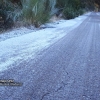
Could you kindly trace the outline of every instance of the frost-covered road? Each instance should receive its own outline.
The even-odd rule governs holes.
[[[34,50],[26,50],[28,51],[24,57],[23,55],[21,61],[17,60],[9,66],[9,68],[4,66],[0,66],[2,69],[7,68],[5,70],[1,70],[0,75],[0,79],[13,79],[17,82],[19,82],[23,83],[23,85],[19,87],[9,86],[1,86],[0,89],[0,100],[100,100],[100,47],[100,14],[98,13],[91,13],[91,15],[84,15],[81,20],[81,21],[77,20],[82,24],[73,24],[78,26],[77,27],[71,26],[69,32],[67,32],[68,28],[68,26],[66,29],[66,24],[59,26],[59,28],[51,29],[47,29],[46,28],[45,33],[49,34],[47,30],[50,32],[58,34],[63,33],[64,35],[58,37],[62,39],[58,39],[57,35],[55,36],[49,40],[47,40],[47,35],[44,40],[48,41],[50,41],[42,44],[51,43],[48,45],[43,47],[42,52],[39,48],[39,50],[37,54],[35,53],[36,56],[33,55]],[[34,42],[32,38],[31,40],[32,35],[29,36],[31,37],[26,37],[26,35],[23,36],[25,36],[23,40],[20,39],[20,37],[12,38],[4,41],[1,41],[2,45],[0,44],[3,49],[1,50],[4,54],[8,54],[7,57],[13,57],[13,55],[19,52],[19,55],[26,52],[22,51],[20,53],[20,50],[24,50],[33,47],[32,42],[41,44],[42,40],[39,41],[41,42]],[[19,38],[19,43],[24,44],[22,47],[26,47],[18,50],[17,51],[18,42],[16,42],[17,45],[14,46],[13,41],[17,40]],[[11,48],[16,50],[14,54],[10,55],[10,50]],[[24,39],[28,40],[29,38],[30,40],[31,41],[25,43]],[[1,62],[3,62],[3,57],[6,57],[2,55]],[[7,49],[6,44],[8,42],[9,49],[8,47],[8,49]],[[5,52],[6,48],[9,52],[7,53]],[[15,58],[19,56],[15,55]],[[44,34],[40,32],[39,34]],[[53,40],[55,41],[51,42],[49,42]],[[4,42],[6,46],[3,44]],[[29,56],[29,58],[26,57]],[[83,18],[83,23],[82,21]],[[9,44],[12,43],[11,45]],[[5,64],[0,64],[3,65]]]
[[[85,16],[85,15],[89,15],[91,13],[89,13],[71,20],[61,20],[55,23],[47,24],[45,25],[50,28],[47,28],[45,29],[32,32],[33,31],[25,28],[21,28],[18,30],[14,30],[10,32],[6,32],[5,34],[0,34],[0,71],[7,70],[9,68],[13,67],[13,65],[11,64],[17,63],[15,64],[19,64],[19,63],[29,59],[30,61],[31,57],[33,59],[40,51],[45,49],[67,34],[70,31],[79,25],[80,25],[80,24],[83,20],[87,18],[87,16]],[[28,33],[29,32],[31,33]],[[25,34],[26,33],[28,34]]]

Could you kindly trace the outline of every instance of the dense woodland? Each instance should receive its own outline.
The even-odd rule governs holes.
[[[0,0],[0,28],[6,28],[4,29],[11,28],[13,26],[22,26],[35,25],[33,26],[38,27],[42,24],[46,22],[50,19],[51,16],[56,15],[58,17],[61,13],[62,15],[62,17],[66,19],[71,19],[80,15],[88,11],[94,11],[97,7],[99,10],[100,0]]]

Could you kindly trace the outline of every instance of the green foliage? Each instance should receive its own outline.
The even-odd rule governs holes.
[[[0,15],[3,19],[4,21],[4,27],[7,28],[12,27],[17,18],[16,19],[16,15],[19,10],[19,6],[17,4],[15,5],[9,0],[10,1],[4,0],[0,0]]]
[[[23,25],[29,25],[33,24],[37,27],[43,23],[45,23],[50,18],[54,11],[55,7],[56,4],[56,8],[61,9],[63,9],[63,14],[65,18],[70,19],[75,17],[81,14],[83,14],[82,6],[82,2],[81,1],[83,0],[18,0],[19,2],[20,3],[16,2],[11,2],[15,0],[0,0],[0,16],[2,16],[5,21],[6,25],[8,26],[13,24],[17,24],[15,23],[20,22],[22,26]]]
[[[24,25],[29,25],[33,24],[37,27],[41,24],[46,22],[50,17],[55,6],[56,0],[20,0],[20,3],[22,4],[14,3],[10,2],[13,0],[6,1],[8,0],[0,0],[1,2],[0,1],[1,6],[0,4],[1,10],[0,8],[0,13],[3,17],[5,21],[9,19],[10,19],[13,21],[11,22],[16,24],[17,21],[23,24]]]
[[[26,23],[31,24],[35,24],[36,28],[37,27],[42,23],[44,23],[49,19],[52,9],[52,7],[53,9],[55,5],[53,5],[55,0],[24,0],[20,1],[22,2],[22,9],[21,14],[24,20],[22,20]]]
[[[83,14],[82,8],[82,4],[80,0],[57,0],[57,4],[56,7],[61,8],[63,8],[63,13],[65,18],[67,19],[71,19],[82,14]]]
[[[71,7],[65,7],[64,11],[63,12],[65,18],[67,19],[71,19],[75,17],[75,13],[73,8]]]

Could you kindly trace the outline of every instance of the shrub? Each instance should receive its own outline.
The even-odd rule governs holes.
[[[7,28],[11,28],[16,20],[17,19],[16,15],[19,10],[19,5],[16,4],[15,6],[11,1],[3,0],[1,0],[0,5],[0,16],[3,18],[4,22],[4,26],[7,30]]]
[[[48,22],[49,17],[50,17],[55,6],[56,0],[19,0],[20,2],[20,4],[16,3],[14,3],[10,2],[14,0],[8,0],[10,1],[4,0],[0,0],[1,1],[0,4],[1,4],[0,7],[0,15],[2,15],[5,22],[7,26],[14,24],[12,23],[17,24],[15,23],[19,22],[23,25],[29,25],[33,24],[37,27],[41,24],[46,22],[47,20]]]
[[[63,14],[65,18],[70,19],[71,19],[80,15],[81,14],[83,14],[83,11],[81,7],[83,6],[81,6],[82,4],[80,0],[57,0],[57,2],[56,7],[61,8],[63,8]]]
[[[81,14],[83,14],[83,10],[81,9],[81,5],[80,0],[0,0],[0,16],[2,16],[4,20],[5,26],[5,27],[9,27],[10,25],[10,28],[13,24],[20,23],[17,25],[29,25],[33,24],[37,27],[43,23],[45,23],[50,18],[53,13],[55,13],[55,4],[57,8],[57,9],[61,9],[61,10],[63,13],[65,18],[70,19],[75,17]],[[18,2],[15,2],[16,1]]]
[[[51,12],[55,5],[54,4],[56,0],[23,0],[21,1],[22,5],[22,9],[21,14],[24,20],[23,21],[27,24],[35,24],[36,28],[37,27],[41,24],[46,22],[49,18],[51,14]]]
[[[75,13],[73,8],[71,7],[65,7],[63,13],[65,18],[67,19],[71,19],[75,17]]]

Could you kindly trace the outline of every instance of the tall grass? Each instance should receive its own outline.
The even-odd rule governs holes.
[[[48,22],[48,20],[52,14],[55,7],[56,1],[57,0],[20,0],[21,4],[20,5],[16,3],[17,4],[13,4],[11,1],[13,0],[0,0],[0,8],[2,5],[2,9],[0,9],[0,15],[2,15],[5,21],[9,19],[10,19],[13,21],[11,22],[17,24],[15,23],[19,22],[23,25],[29,25],[33,24],[37,27],[43,23],[45,23],[47,20]]]
[[[8,23],[8,27],[10,23],[14,23],[15,24],[19,22],[20,24],[25,25],[30,25],[34,24],[37,28],[38,27],[42,24],[46,22],[51,17],[55,10],[55,7],[59,9],[64,9],[62,10],[64,17],[68,19],[73,18],[83,13],[81,5],[82,5],[81,0],[19,0],[20,2],[20,4],[16,3],[12,3],[12,0],[0,0],[0,15],[2,15],[6,23],[7,21]]]
[[[46,22],[49,18],[51,14],[51,13],[53,10],[54,9],[56,0],[21,0],[22,5],[22,9],[20,13],[20,14],[23,18],[24,23],[29,24],[33,24],[37,27],[41,24]]]

